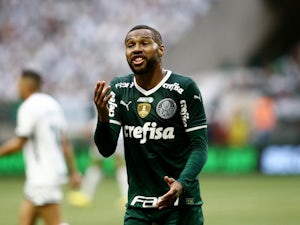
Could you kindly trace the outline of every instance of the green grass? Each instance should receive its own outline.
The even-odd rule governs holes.
[[[225,176],[219,175],[201,175],[201,185],[202,195],[204,202],[203,209],[205,217],[205,225],[298,225],[300,220],[300,176],[279,176],[245,175]],[[106,178],[99,186],[94,202],[88,208],[78,208],[70,206],[65,199],[62,206],[65,219],[72,225],[115,225],[122,224],[124,211],[118,204],[118,190],[115,180],[111,178]],[[0,179],[0,196],[1,202],[0,206],[1,224],[10,225],[17,224],[17,217],[20,203],[22,199],[22,188],[24,179],[19,177],[10,177],[2,176]],[[66,194],[69,188],[64,187]]]
[[[225,225],[294,225],[299,224],[300,218],[300,176],[281,177],[277,176],[275,177],[247,175],[242,176],[221,177],[219,176],[204,176],[201,181],[203,193],[202,195],[205,201],[203,208],[206,218],[206,225],[215,225],[220,224]]]

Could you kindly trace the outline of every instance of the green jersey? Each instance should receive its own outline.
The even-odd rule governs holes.
[[[139,86],[136,82],[133,74],[115,78],[110,82],[112,97],[109,102],[109,112],[110,120],[109,124],[98,123],[94,138],[100,153],[107,157],[114,152],[119,132],[122,127],[124,140],[125,157],[127,169],[129,189],[128,194],[128,207],[139,207],[148,208],[155,207],[160,197],[170,190],[164,180],[164,176],[172,177],[183,184],[184,191],[174,205],[202,205],[200,194],[198,176],[207,159],[207,123],[201,95],[198,87],[192,79],[167,71],[165,77],[152,89],[146,90]]]

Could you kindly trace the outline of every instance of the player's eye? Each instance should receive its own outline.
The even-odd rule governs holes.
[[[128,43],[127,46],[127,48],[130,48],[134,46],[134,43]]]

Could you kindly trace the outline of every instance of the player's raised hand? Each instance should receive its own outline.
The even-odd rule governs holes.
[[[107,95],[110,89],[110,86],[106,86],[106,82],[104,81],[98,81],[95,88],[94,97],[94,102],[96,106],[98,113],[98,117],[101,122],[108,122],[109,118],[109,111],[108,104],[107,106],[109,100],[112,96],[112,94]]]
[[[177,199],[181,194],[183,192],[183,188],[182,184],[174,179],[167,176],[165,176],[164,179],[165,181],[168,185],[170,189],[166,194],[162,196],[160,200],[158,201],[157,206],[159,209],[163,209],[170,206],[174,205],[174,204]]]

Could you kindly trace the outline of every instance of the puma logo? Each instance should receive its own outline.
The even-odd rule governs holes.
[[[129,101],[127,104],[122,100],[121,99],[120,104],[126,107],[127,111],[129,111],[129,106],[132,102],[133,101]]]
[[[194,95],[194,99],[200,99],[198,100],[202,101],[200,94],[198,95]]]

